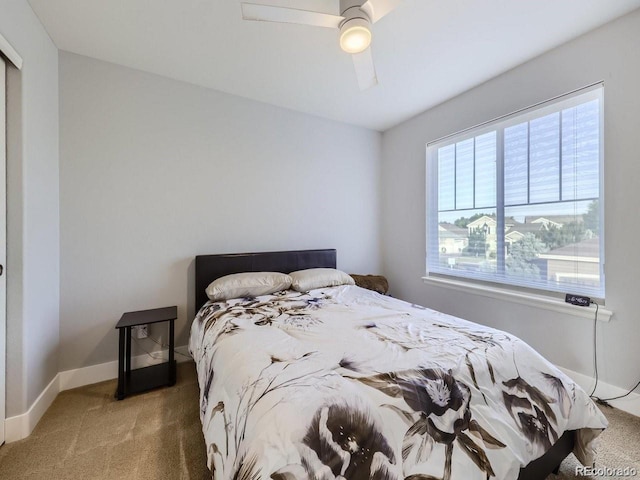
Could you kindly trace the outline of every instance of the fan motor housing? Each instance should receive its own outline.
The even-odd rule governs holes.
[[[341,27],[352,20],[359,19],[364,20],[370,24],[371,20],[365,11],[361,8],[364,3],[363,0],[340,0],[340,15],[344,17]]]

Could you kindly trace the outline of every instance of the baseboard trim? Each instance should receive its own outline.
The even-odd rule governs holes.
[[[60,372],[60,391],[62,391],[117,378],[118,372],[118,361],[112,361],[96,365]],[[141,368],[168,361],[168,348],[163,350],[153,352],[154,358],[146,354],[140,355],[132,358],[132,369]],[[174,357],[179,364],[191,360],[187,345],[175,348],[176,354]]]
[[[113,361],[96,365],[60,372],[56,375],[30,407],[28,411],[23,414],[5,419],[5,442],[9,443],[24,439],[30,435],[39,421],[61,391],[63,391],[117,378],[118,370],[118,361]],[[168,348],[163,350],[154,352],[154,359],[146,354],[137,356],[132,358],[132,368],[140,368],[168,361]],[[176,347],[175,360],[180,363],[191,360],[187,346]]]
[[[609,402],[614,407],[636,416],[640,416],[640,394],[636,393],[630,393],[627,397]],[[576,372],[562,367],[557,367],[568,376],[589,394],[593,388],[595,381],[593,377]],[[603,382],[599,379],[597,389],[594,394],[601,398],[610,398],[626,394],[628,390]]]
[[[60,391],[59,381],[60,377],[59,372],[41,393],[31,406],[28,411],[23,414],[5,419],[5,442],[9,443],[23,439],[29,436],[43,415],[53,402]]]

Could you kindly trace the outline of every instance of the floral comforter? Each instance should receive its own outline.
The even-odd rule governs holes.
[[[526,344],[512,335],[349,285],[302,292],[287,291],[265,296],[207,303],[196,316],[191,329],[190,350],[196,361],[200,388],[200,411],[210,470],[216,479],[332,480],[337,479],[418,480],[441,479],[516,479],[522,466],[541,456],[567,430],[579,430],[575,453],[585,465],[593,463],[593,441],[608,423],[583,390]]]

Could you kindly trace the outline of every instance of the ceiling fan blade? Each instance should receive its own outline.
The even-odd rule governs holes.
[[[376,22],[396,8],[403,0],[368,0],[361,8],[371,19],[372,23]]]
[[[373,60],[371,48],[370,47],[360,53],[352,55],[354,65],[359,85],[361,92],[377,85],[378,83],[377,77]]]
[[[317,12],[281,7],[248,3],[241,3],[243,19],[247,20],[299,24],[331,28],[338,28],[344,17]]]

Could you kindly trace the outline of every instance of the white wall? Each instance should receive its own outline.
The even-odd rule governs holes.
[[[396,295],[462,317],[512,332],[520,336],[557,364],[578,372],[592,375],[592,321],[473,295],[466,295],[444,288],[425,285],[421,279],[425,272],[425,144],[429,141],[600,80],[605,80],[605,158],[606,304],[615,314],[610,324],[599,325],[599,354],[601,379],[609,383],[626,388],[632,387],[640,376],[640,349],[636,347],[640,336],[640,319],[637,312],[640,226],[634,212],[640,204],[640,161],[637,138],[640,125],[640,48],[640,9],[618,20],[545,54],[383,133],[382,194],[383,268]]]
[[[8,75],[7,244],[7,408],[6,415],[10,417],[24,413],[58,372],[59,314],[59,259],[58,60],[57,50],[28,4],[26,0],[0,0],[0,32],[24,59],[22,72],[11,68]]]
[[[115,324],[124,311],[178,304],[177,345],[185,344],[193,312],[193,261],[196,254],[337,247],[339,268],[356,272],[378,272],[380,267],[379,226],[378,222],[379,200],[380,133],[313,117],[61,51],[60,56],[61,149],[61,367],[60,371],[114,360],[118,354]]]

